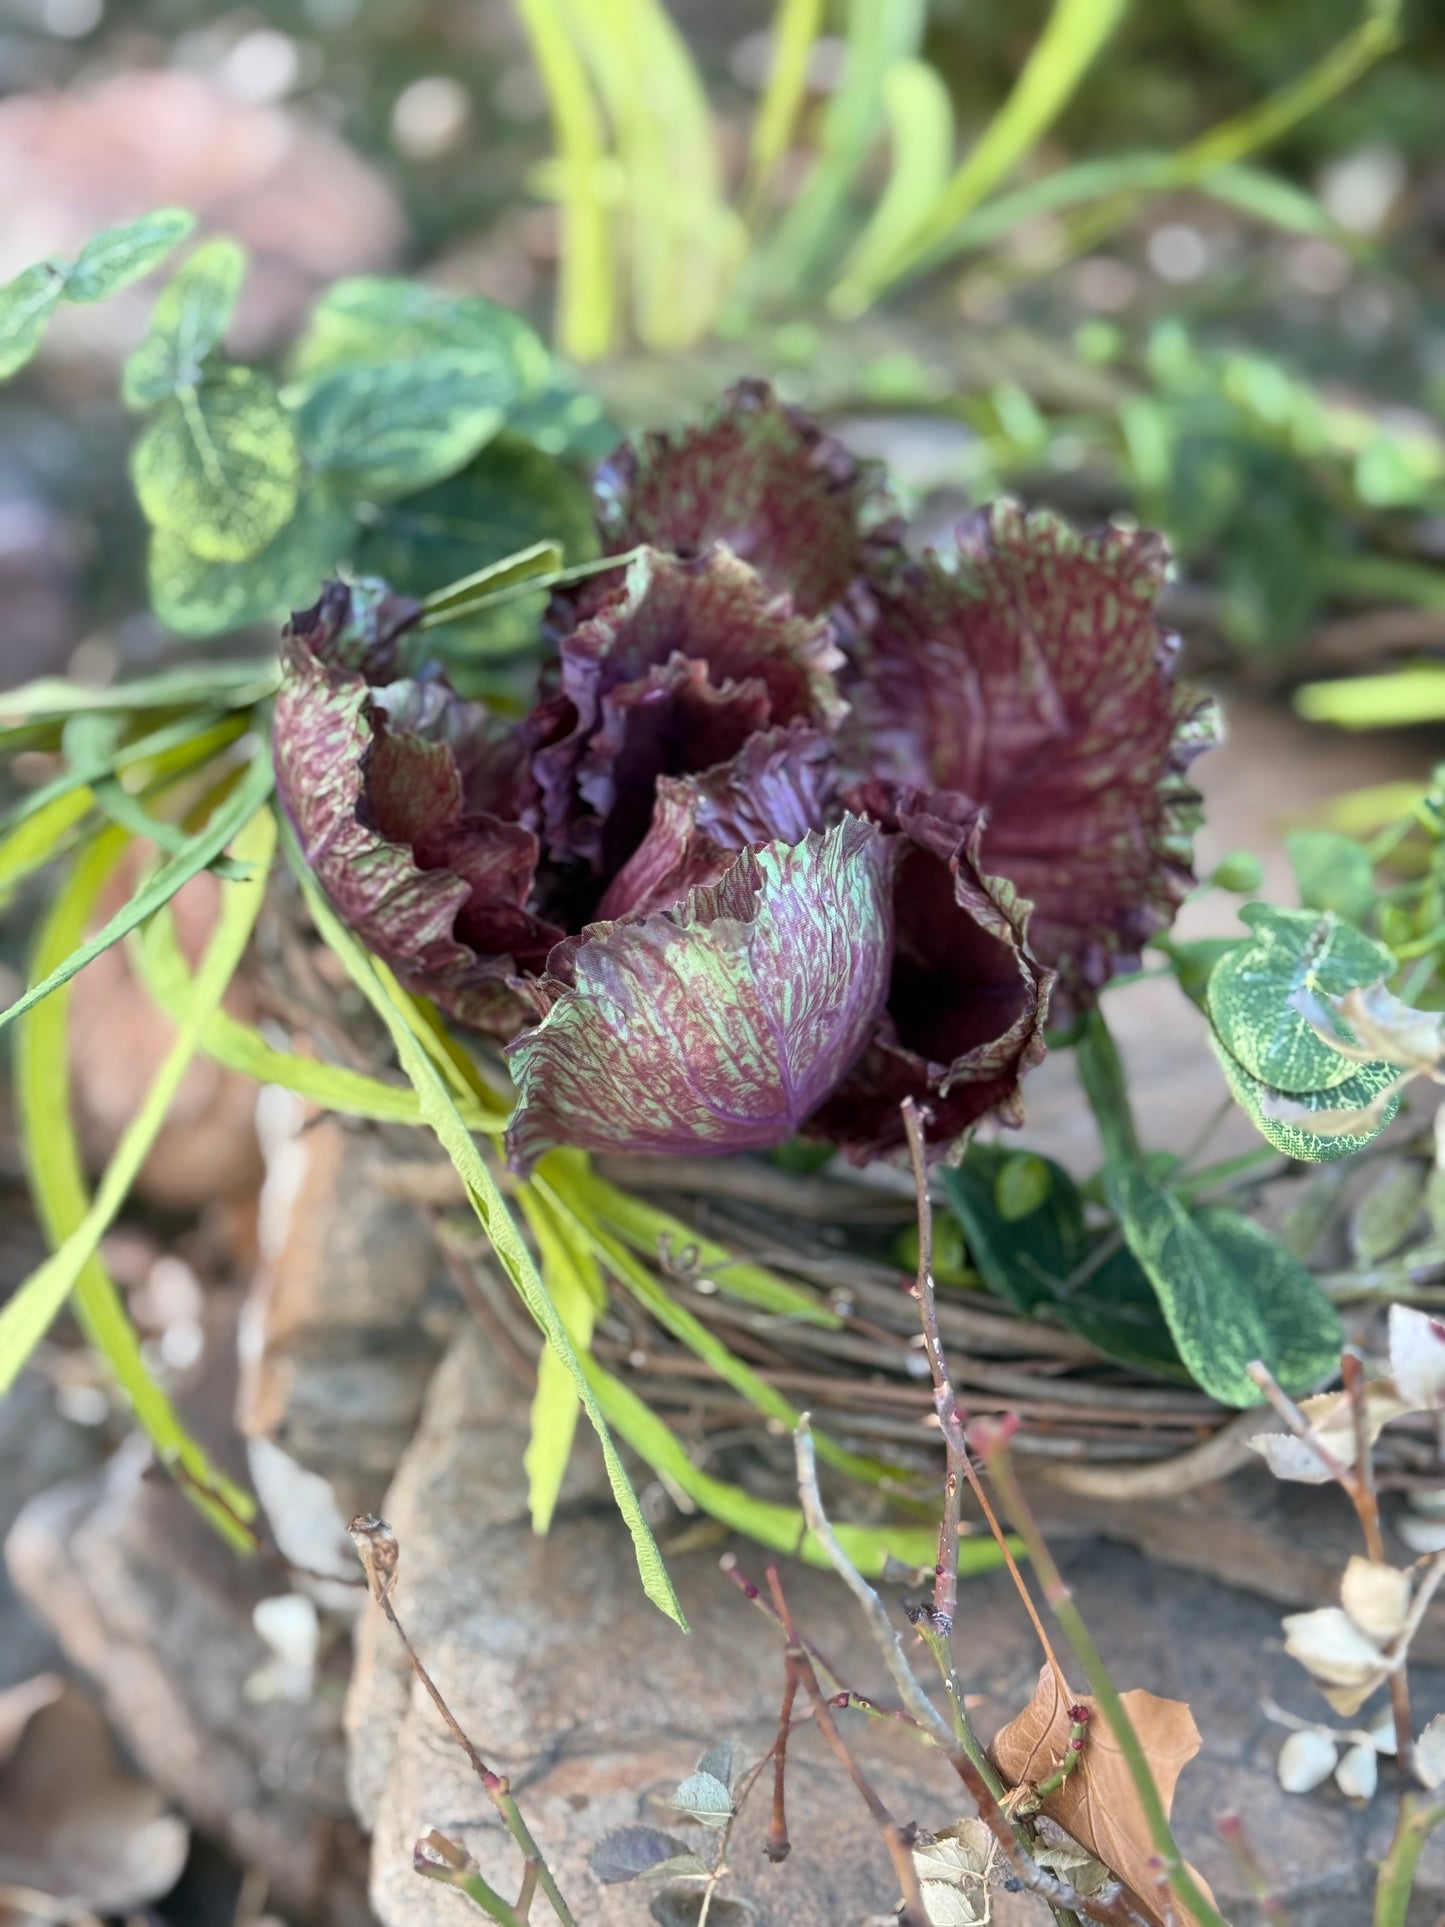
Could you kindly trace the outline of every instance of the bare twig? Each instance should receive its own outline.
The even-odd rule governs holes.
[[[797,1667],[787,1664],[777,1737],[773,1749],[774,1781],[772,1814],[765,1848],[768,1858],[778,1864],[789,1856],[791,1848],[786,1816],[785,1782],[786,1768],[786,1752],[798,1682]]]
[[[1378,1564],[1388,1564],[1382,1534],[1369,1429],[1364,1367],[1357,1356],[1346,1352],[1341,1362],[1344,1385],[1349,1400],[1355,1448],[1355,1487],[1352,1495],[1364,1535],[1369,1559]],[[1407,1668],[1402,1664],[1390,1672],[1388,1684],[1396,1742],[1397,1769],[1408,1786],[1414,1776],[1414,1736]]]
[[[1261,1913],[1268,1921],[1287,1924],[1289,1916],[1273,1891],[1272,1885],[1247,1837],[1242,1819],[1238,1814],[1220,1815],[1216,1823],[1217,1831],[1225,1842]]]
[[[788,1642],[786,1651],[788,1670],[808,1695],[822,1738],[844,1767],[877,1826],[898,1877],[902,1901],[897,1917],[902,1927],[930,1927],[911,1851],[916,1828],[900,1826],[865,1776],[839,1732],[806,1650],[799,1641],[776,1568],[770,1565],[767,1575],[769,1588]]]
[[[524,1858],[524,1868],[535,1868],[535,1881],[549,1900],[562,1927],[577,1926],[538,1845],[520,1811],[507,1778],[488,1767],[450,1709],[416,1651],[397,1614],[390,1596],[399,1561],[399,1544],[386,1522],[367,1514],[353,1520],[348,1530],[364,1569],[371,1592],[398,1637],[414,1673],[434,1705],[451,1736],[463,1752]],[[516,1911],[503,1901],[506,1912],[492,1917],[510,1922],[519,1918]],[[443,1837],[433,1834],[426,1837],[432,1844]]]

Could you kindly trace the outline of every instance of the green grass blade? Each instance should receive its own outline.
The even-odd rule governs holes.
[[[267,800],[275,781],[269,754],[259,752],[231,796],[216,809],[207,825],[192,838],[184,851],[161,866],[100,932],[83,943],[5,1011],[0,1013],[0,1029],[17,1019],[65,983],[102,952],[134,930],[175,894],[189,879],[213,863]]]
[[[55,795],[28,814],[0,841],[0,904],[19,882],[51,860],[62,847],[70,833],[90,812],[95,803],[90,789],[83,787]]]
[[[49,806],[57,798],[89,786],[107,776],[113,776],[156,760],[155,775],[165,774],[179,766],[170,759],[178,751],[192,752],[179,767],[218,752],[245,732],[249,722],[243,715],[221,719],[211,712],[190,713],[109,752],[90,756],[73,755],[66,770],[28,795],[0,820],[0,834],[7,834],[21,822]]]
[[[777,170],[789,151],[800,110],[807,93],[809,57],[826,21],[826,0],[778,0],[770,31],[773,54],[773,67],[752,124],[743,204],[750,224],[754,223],[765,206]]]
[[[850,285],[867,285],[897,247],[898,237],[920,227],[946,187],[954,152],[954,120],[950,95],[938,72],[924,61],[908,60],[896,63],[883,77],[883,99],[891,133],[892,163],[886,186],[868,223],[844,266],[839,299]]]
[[[122,1204],[162,1124],[211,1010],[219,1003],[242,955],[261,902],[272,839],[268,816],[254,815],[238,839],[238,848],[255,866],[250,882],[226,886],[220,920],[200,969],[192,1014],[181,1030],[111,1161],[94,1199],[90,1199],[70,1113],[66,1042],[70,995],[68,987],[28,1016],[18,1033],[16,1055],[17,1108],[31,1186],[43,1227],[57,1250],[0,1311],[0,1390],[6,1389],[72,1290],[78,1316],[89,1338],[105,1356],[162,1461],[174,1469],[198,1504],[234,1544],[252,1544],[243,1522],[255,1513],[251,1498],[218,1472],[180,1424],[168,1399],[151,1377],[119,1294],[96,1254],[100,1238]],[[122,830],[109,829],[87,847],[57,897],[37,940],[36,967],[44,970],[73,950],[128,839]]]
[[[576,1384],[552,1348],[545,1345],[538,1360],[536,1390],[531,1407],[529,1441],[524,1458],[533,1531],[544,1536],[549,1531],[573,1446],[581,1406]],[[572,1251],[557,1231],[535,1187],[524,1184],[517,1197],[537,1244],[543,1277],[578,1356],[588,1354],[597,1315],[605,1300],[605,1290],[595,1264],[587,1266],[584,1254]]]
[[[892,281],[929,261],[932,251],[1023,162],[1059,115],[1127,11],[1127,0],[1055,0],[1045,28],[1008,96],[927,214],[886,256],[880,256],[868,274],[845,277],[833,294],[832,304],[839,313],[858,314]]]
[[[529,42],[547,96],[557,154],[562,220],[562,244],[556,326],[558,344],[564,353],[582,362],[600,360],[617,345],[618,300],[611,216],[605,188],[609,160],[603,123],[583,66],[557,0],[515,0],[515,10]]]
[[[578,1153],[550,1153],[548,1163],[561,1158],[576,1159],[567,1182],[595,1216],[640,1254],[656,1261],[664,1247],[695,1253],[697,1264],[719,1291],[774,1315],[828,1329],[841,1329],[842,1318],[814,1295],[782,1279],[765,1268],[736,1258],[725,1246],[699,1235],[689,1224],[602,1180]]]
[[[620,1437],[665,1480],[707,1514],[766,1547],[822,1567],[830,1564],[826,1551],[809,1532],[800,1509],[758,1499],[744,1489],[698,1470],[669,1426],[631,1389],[590,1357],[583,1366],[601,1409]],[[933,1526],[868,1527],[841,1523],[833,1530],[854,1564],[869,1578],[882,1578],[892,1562],[920,1569],[931,1569],[937,1557],[937,1529]],[[994,1569],[1002,1560],[992,1537],[960,1541],[958,1570],[969,1575]]]
[[[200,707],[216,710],[248,708],[275,692],[279,679],[279,666],[262,662],[209,664],[202,667],[176,669],[150,677],[94,688],[59,677],[47,677],[0,693],[0,731],[23,725],[62,719],[80,713],[109,711],[132,712]]]
[[[424,615],[419,626],[423,629],[463,620],[488,607],[499,593],[522,585],[536,587],[535,577],[556,577],[561,571],[564,557],[561,545],[553,541],[541,541],[450,584],[426,597],[423,602]]]
[[[1420,725],[1445,719],[1445,663],[1422,661],[1381,673],[1306,684],[1296,691],[1294,701],[1298,713],[1307,720],[1352,729],[1369,729]]]
[[[452,1160],[493,1249],[529,1311],[570,1374],[600,1440],[612,1489],[632,1536],[643,1586],[650,1600],[682,1627],[686,1623],[660,1552],[607,1429],[607,1424],[564,1327],[487,1165],[478,1150],[422,1035],[428,1026],[403,992],[383,981],[372,961],[337,917],[309,869],[289,824],[282,824],[283,848],[298,880],[316,928],[386,1026],[402,1067],[415,1088],[425,1119]]]

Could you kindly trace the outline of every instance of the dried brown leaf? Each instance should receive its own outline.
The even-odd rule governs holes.
[[[1083,1754],[1063,1784],[1043,1802],[1042,1810],[1131,1889],[1141,1910],[1163,1927],[1166,1919],[1147,1821],[1123,1753],[1095,1701],[1083,1699],[1091,1715]],[[1023,1711],[997,1734],[990,1750],[999,1772],[1014,1787],[1043,1782],[1056,1771],[1069,1749],[1071,1714],[1051,1667],[1043,1666],[1034,1695]],[[1145,1751],[1166,1812],[1170,1809],[1179,1774],[1202,1744],[1190,1706],[1135,1688],[1120,1695]],[[1173,1900],[1173,1918],[1179,1923],[1188,1919],[1181,1902]]]

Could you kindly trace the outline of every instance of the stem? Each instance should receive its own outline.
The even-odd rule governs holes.
[[[428,1879],[453,1887],[464,1894],[501,1927],[526,1927],[525,1915],[520,1914],[486,1880],[474,1861],[455,1843],[433,1830],[416,1843],[413,1854],[413,1865],[416,1872]]]
[[[512,1793],[509,1781],[488,1767],[451,1711],[414,1648],[389,1598],[399,1562],[399,1545],[387,1523],[367,1514],[352,1521],[348,1530],[365,1571],[371,1593],[399,1638],[413,1671],[439,1713],[450,1734],[465,1755],[525,1860],[535,1866],[535,1880],[547,1897],[563,1927],[577,1927],[574,1919]],[[516,1911],[496,1896],[506,1915],[494,1913],[493,1918],[511,1923],[517,1919]],[[427,1837],[432,1843],[442,1837],[434,1834]],[[478,1871],[474,1878],[485,1886]]]
[[[1372,1927],[1407,1927],[1407,1916],[1419,1860],[1430,1833],[1445,1820],[1445,1801],[1430,1802],[1415,1794],[1407,1794],[1402,1800],[1397,1826],[1387,1855],[1379,1870]]]
[[[1364,1370],[1359,1358],[1350,1352],[1341,1357],[1344,1386],[1349,1399],[1355,1447],[1355,1478],[1356,1504],[1370,1560],[1378,1564],[1387,1564],[1381,1527],[1369,1433]],[[1408,1676],[1403,1663],[1387,1677],[1396,1741],[1397,1768],[1407,1786],[1414,1776],[1414,1740]]]
[[[1076,1044],[1076,1062],[1080,1079],[1094,1116],[1109,1166],[1137,1165],[1141,1160],[1142,1152],[1127,1091],[1127,1083],[1118,1050],[1101,1009],[1095,1008],[1082,1020]]]
[[[1216,1825],[1262,1914],[1270,1922],[1281,1923],[1283,1927],[1288,1927],[1288,1915],[1273,1891],[1272,1885],[1250,1843],[1239,1814],[1220,1815]]]
[[[839,1732],[804,1647],[799,1643],[776,1567],[770,1566],[767,1573],[769,1588],[788,1641],[786,1657],[790,1675],[803,1686],[812,1704],[815,1718],[823,1738],[848,1773],[875,1822],[896,1870],[903,1899],[896,1917],[903,1927],[929,1927],[929,1917],[924,1906],[911,1850],[915,1827],[902,1828],[863,1774]]]
[[[727,1870],[727,1854],[737,1815],[736,1805],[720,1836],[715,1864],[707,1877],[699,1912],[697,1927],[706,1927],[716,1889]]]
[[[765,1848],[768,1859],[776,1864],[786,1859],[791,1849],[786,1817],[785,1789],[786,1751],[798,1683],[797,1670],[790,1665],[787,1669],[777,1737],[774,1749],[774,1786],[772,1815]]]
[[[1169,1885],[1194,1916],[1198,1927],[1229,1927],[1207,1898],[1180,1853],[1143,1745],[1099,1652],[1069,1592],[1014,1473],[1004,1433],[1000,1427],[988,1460],[991,1475],[1002,1493],[1011,1521],[1027,1545],[1030,1560],[1042,1583],[1046,1599],[1085,1672],[1092,1693],[1123,1756]]]

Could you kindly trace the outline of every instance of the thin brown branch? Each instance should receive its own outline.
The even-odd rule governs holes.
[[[790,1855],[791,1846],[786,1817],[786,1753],[798,1683],[798,1670],[789,1663],[786,1669],[778,1732],[772,1751],[774,1771],[773,1806],[765,1850],[770,1861],[780,1863]]]
[[[912,1854],[915,1827],[900,1825],[869,1782],[840,1734],[804,1646],[799,1641],[776,1568],[770,1565],[767,1572],[768,1586],[787,1640],[786,1660],[790,1675],[808,1695],[820,1733],[834,1755],[844,1767],[877,1826],[898,1877],[902,1901],[897,1917],[902,1927],[930,1927]]]
[[[1345,1390],[1349,1401],[1355,1448],[1355,1504],[1371,1561],[1387,1565],[1374,1472],[1373,1453],[1370,1437],[1364,1367],[1358,1357],[1348,1352],[1342,1357],[1341,1366]],[[1413,1722],[1407,1669],[1403,1664],[1391,1671],[1387,1680],[1396,1742],[1396,1764],[1406,1788],[1414,1781],[1414,1745]]]
[[[431,1700],[452,1738],[462,1751],[523,1856],[524,1866],[535,1865],[535,1881],[546,1895],[563,1927],[576,1927],[576,1923],[503,1775],[495,1773],[485,1762],[455,1716],[418,1655],[397,1614],[390,1596],[399,1564],[399,1544],[388,1524],[373,1515],[361,1515],[352,1521],[348,1530],[364,1569],[372,1596],[383,1612],[403,1647],[413,1672]]]

